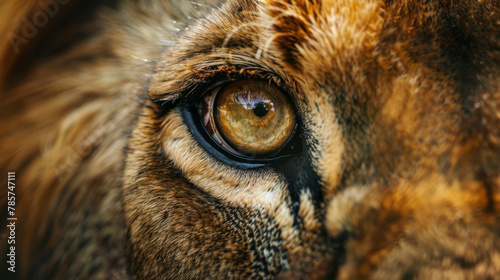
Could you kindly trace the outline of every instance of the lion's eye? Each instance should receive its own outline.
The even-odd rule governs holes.
[[[263,81],[255,80],[240,80],[216,89],[202,99],[198,105],[198,112],[207,131],[215,142],[230,153],[241,156],[254,156],[259,157],[273,155],[283,147],[291,136],[296,125],[296,116],[293,107],[281,91],[275,87]]]

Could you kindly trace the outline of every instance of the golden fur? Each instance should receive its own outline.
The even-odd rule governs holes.
[[[164,0],[80,1],[73,0],[11,1],[1,2],[0,87],[0,168],[4,185],[8,172],[16,171],[16,268],[21,279],[245,279],[494,279],[500,276],[500,4],[496,1],[269,0],[187,1]],[[182,102],[205,95],[206,86],[221,78],[243,80],[247,78],[269,80],[290,95],[300,120],[303,152],[294,162],[251,168],[228,164],[200,145],[182,115]],[[7,188],[0,192],[1,221],[7,222]],[[0,275],[11,277],[3,260]],[[2,252],[8,253],[7,239],[2,239]],[[48,22],[41,22],[40,13],[46,13]],[[52,16],[48,6],[59,8]]]

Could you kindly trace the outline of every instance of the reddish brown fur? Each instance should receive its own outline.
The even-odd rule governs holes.
[[[219,279],[223,278],[302,279],[497,279],[500,272],[500,191],[500,5],[495,1],[460,1],[302,0],[230,1],[212,10],[209,1],[200,6],[174,1],[119,1],[118,5],[93,1],[71,1],[27,42],[12,47],[10,37],[23,34],[24,16],[29,20],[44,7],[34,0],[22,5],[17,0],[1,4],[0,34],[6,39],[0,47],[1,83],[0,169],[4,175],[16,170],[17,249],[20,278],[74,278]],[[304,149],[291,176],[285,167],[267,166],[256,169],[244,169],[224,163],[198,143],[182,115],[179,100],[202,96],[214,79],[267,79],[289,94],[300,117]],[[0,191],[0,209],[6,210],[6,191]],[[9,276],[3,260],[1,275]]]

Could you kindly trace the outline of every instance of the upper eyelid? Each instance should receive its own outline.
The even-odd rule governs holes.
[[[177,71],[171,76],[169,73],[166,77],[162,72],[177,68],[169,66],[168,62],[161,67],[165,71],[159,70],[153,77],[150,89],[149,88],[148,98],[156,102],[166,101],[170,102],[177,99],[206,89],[205,85],[210,84],[212,80],[218,76],[224,76],[235,80],[247,78],[254,78],[272,81],[279,88],[288,93],[294,92],[294,86],[289,86],[293,80],[292,78],[282,71],[281,67],[270,60],[265,58],[257,59],[250,55],[233,52],[229,54],[223,53],[204,54],[192,55],[185,59],[181,59],[186,67]],[[200,64],[200,56],[203,56],[205,61]],[[174,76],[176,79],[169,79]]]
[[[239,80],[250,79],[266,80],[273,84],[288,96],[291,98],[289,92],[280,85],[285,84],[283,79],[274,73],[261,73],[260,71],[252,69],[250,74],[241,67],[241,71],[229,73],[223,70],[211,72],[214,74],[208,78],[205,76],[193,76],[188,79],[174,81],[172,84],[171,90],[167,90],[160,95],[147,96],[154,102],[159,104],[166,103],[172,103],[181,100],[189,103],[198,101],[201,98],[218,87],[222,87],[226,84]]]

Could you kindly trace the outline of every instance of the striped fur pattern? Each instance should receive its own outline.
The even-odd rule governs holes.
[[[405,0],[230,0],[226,1],[134,0],[81,1],[73,0],[1,1],[0,79],[0,168],[3,181],[8,171],[16,171],[16,274],[23,279],[495,279],[500,273],[500,4],[493,0]],[[202,97],[215,82],[233,80],[258,79],[270,81],[289,95],[299,120],[302,149],[292,160],[257,166],[229,164],[198,142],[184,112],[187,104]],[[8,277],[6,253],[10,250],[5,232],[1,241],[3,256],[0,275]],[[0,191],[1,222],[7,223],[7,190]]]

